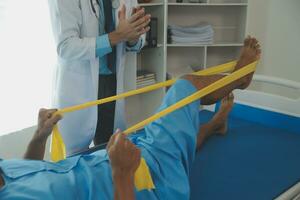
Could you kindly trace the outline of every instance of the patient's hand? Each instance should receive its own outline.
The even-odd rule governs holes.
[[[4,185],[5,183],[3,178],[0,173],[0,190]]]
[[[42,109],[44,108],[40,109],[38,119],[38,125],[35,137],[36,137],[41,140],[47,140],[52,131],[54,126],[56,125],[58,121],[62,119],[62,116],[60,115],[54,115],[54,113],[58,110],[56,109]]]
[[[45,152],[46,143],[47,139],[51,133],[55,124],[63,117],[59,115],[54,115],[54,113],[58,110],[54,109],[40,109],[38,119],[38,126],[36,131],[28,146],[24,156],[25,159],[39,160],[43,160]]]
[[[127,139],[125,135],[118,130],[110,139],[107,146],[107,150],[110,160],[112,168],[112,172],[115,189],[114,200],[135,200],[134,187],[134,174],[140,164],[141,154],[140,150],[131,142]]]
[[[111,165],[113,170],[113,172],[120,172],[123,174],[127,174],[134,175],[135,172],[140,164],[141,154],[140,150],[130,141],[127,139],[125,134],[119,131],[116,132],[118,133],[113,134],[109,141],[108,145],[107,146],[107,151],[110,158]]]

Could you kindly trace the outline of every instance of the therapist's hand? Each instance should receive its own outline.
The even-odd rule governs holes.
[[[140,16],[137,20],[145,16],[144,8],[140,6],[136,6],[138,7],[134,7],[132,10],[131,17],[135,17],[134,16],[137,12],[142,11],[144,12],[144,15],[140,15]],[[139,40],[140,36],[132,40],[128,41],[128,44],[132,46],[134,46]]]
[[[124,4],[118,14],[119,18],[119,22],[118,26],[115,31],[109,34],[109,37],[111,45],[114,46],[118,44],[120,42],[128,42],[137,40],[140,36],[144,34],[150,30],[150,27],[147,25],[151,22],[150,21],[151,16],[149,14],[145,15],[145,11],[143,8],[135,11],[135,12],[131,17],[127,19],[126,16],[126,8]]]

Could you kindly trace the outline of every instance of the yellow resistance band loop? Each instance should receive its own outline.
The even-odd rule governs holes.
[[[125,134],[129,134],[143,127],[149,123],[174,111],[208,94],[213,92],[242,77],[254,71],[258,62],[254,62],[227,76],[206,87],[160,112],[137,124],[124,131]],[[176,80],[171,80],[156,84],[150,86],[111,97],[75,106],[62,109],[56,112],[55,114],[61,114],[78,110],[105,103],[138,94],[155,90],[164,87],[172,85]],[[144,159],[142,157],[140,165],[135,174],[135,185],[138,190],[146,189],[150,189],[155,188],[147,165]],[[51,151],[51,157],[53,161],[58,161],[66,158],[65,146],[62,138],[60,134],[57,126],[55,126],[53,132],[52,136]],[[209,68],[192,74],[196,75],[211,75],[231,71],[233,70],[236,64],[236,61],[235,61]]]
[[[219,80],[200,90],[189,96],[161,111],[155,114],[141,122],[131,127],[124,131],[125,134],[129,134],[133,132],[158,119],[174,111],[203,97],[233,82],[250,73],[255,71],[257,62],[255,62],[227,76]]]
[[[117,100],[123,98],[155,90],[164,87],[172,85],[176,80],[174,79],[172,80],[171,80],[156,84],[136,90],[130,91],[119,95],[106,98],[74,106],[65,108],[58,111],[54,114],[62,114],[75,111],[102,104]],[[65,159],[66,155],[65,149],[62,137],[59,133],[59,132],[57,125],[54,129],[52,136],[51,149],[51,159],[56,162],[60,160]],[[233,70],[235,65],[236,65],[236,61],[232,61],[232,62],[227,63],[213,67],[197,72],[193,73],[195,75],[209,75],[226,72],[231,71]]]
[[[72,112],[94,106],[99,105],[113,101],[124,98],[143,93],[149,92],[161,88],[169,86],[175,83],[176,79],[172,79],[167,81],[151,85],[140,89],[134,90],[114,96],[102,99],[89,102],[82,104],[69,107],[58,110],[55,114],[62,114],[70,112]],[[208,68],[209,69],[202,70],[198,72],[192,73],[194,75],[211,75],[221,73],[228,72],[233,70],[237,62],[233,61],[231,62],[220,65]]]
[[[54,114],[61,114],[61,115],[65,113],[72,112],[94,106],[106,103],[120,99],[135,95],[152,91],[161,88],[169,86],[175,83],[176,79],[172,79],[174,80],[171,80],[159,83],[139,89],[131,91],[114,96],[82,104],[70,107],[64,108],[59,110]],[[61,135],[57,126],[55,126],[53,131],[51,145],[51,159],[55,162],[66,158],[66,153],[64,144]],[[236,61],[232,61],[227,63],[212,67],[209,68],[198,72],[192,73],[195,75],[209,75],[221,73],[231,71],[233,70],[236,64]]]

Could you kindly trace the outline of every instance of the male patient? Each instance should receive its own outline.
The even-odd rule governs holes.
[[[189,199],[189,172],[196,152],[210,135],[217,133],[225,134],[226,130],[226,119],[233,103],[233,97],[231,93],[234,89],[246,89],[251,82],[253,73],[242,78],[176,111],[149,124],[145,129],[127,137],[121,131],[117,131],[111,138],[107,146],[107,150],[100,150],[93,153],[71,157],[57,163],[43,161],[46,141],[52,130],[54,124],[58,122],[61,117],[52,115],[56,110],[40,110],[38,128],[25,154],[25,160],[0,160],[0,199],[101,199],[105,200],[114,199],[125,200],[140,199]],[[187,75],[177,81],[168,91],[159,110],[162,110],[197,91],[222,78],[225,75],[199,76]],[[140,163],[141,154],[148,164],[156,189],[137,192],[134,187],[134,173]],[[258,42],[255,38],[247,37],[245,41],[239,60],[235,68],[237,70],[259,59],[261,51]],[[212,104],[222,99],[221,109],[210,122],[200,127],[199,114],[199,104],[205,105]]]

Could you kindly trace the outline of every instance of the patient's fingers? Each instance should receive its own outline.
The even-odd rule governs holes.
[[[53,114],[58,110],[56,109],[51,109],[47,110],[47,117],[50,118],[51,118]]]
[[[62,119],[62,116],[60,115],[55,115],[53,116],[49,119],[45,121],[44,128],[51,130],[53,130],[51,129],[55,126],[53,125],[56,125],[58,121]]]
[[[110,138],[106,148],[108,150],[114,143],[117,135],[120,131],[120,129],[117,129],[117,130]]]
[[[41,121],[45,121],[46,119],[51,117],[51,113],[49,113],[49,110],[44,108],[43,108],[39,110],[39,120]]]
[[[56,109],[47,109],[43,108],[39,110],[39,120],[44,121],[47,119],[51,118],[51,117],[53,114],[54,113],[58,110]]]
[[[132,151],[133,150],[133,146],[134,146],[131,142],[131,141],[126,138],[124,141],[124,147],[127,151],[128,150]]]
[[[43,117],[46,116],[47,110],[48,109],[42,108],[39,110],[39,117]]]
[[[49,119],[49,123],[53,125],[57,124],[58,121],[62,119],[62,116],[58,114],[55,115],[50,117],[52,118]]]
[[[48,130],[45,132],[51,132],[53,127],[62,117],[61,115],[54,115],[54,113],[58,110],[56,109],[45,109],[43,108],[39,110],[38,123],[38,129],[43,130]]]
[[[134,152],[134,162],[137,163],[138,166],[140,164],[141,156],[141,150],[139,148],[135,147],[136,149]]]
[[[119,134],[118,132],[115,140],[113,144],[117,146],[118,147],[124,146],[124,143],[126,138],[125,134],[124,134],[120,132]]]

